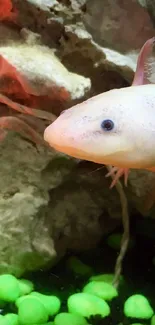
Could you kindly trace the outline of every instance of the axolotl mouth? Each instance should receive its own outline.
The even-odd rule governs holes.
[[[65,137],[65,133],[68,131],[64,132],[58,128],[60,127],[58,125],[57,127],[57,122],[55,121],[45,129],[44,136],[44,140],[53,148],[57,151],[68,155],[75,158],[83,160],[95,161],[95,157],[93,157],[93,153],[88,153],[78,148],[78,144],[74,143],[77,141],[71,137],[69,137],[68,133]],[[100,159],[103,160],[103,157]]]
[[[77,134],[76,129],[73,130],[67,122],[60,116],[50,125],[45,129],[44,134],[44,139],[51,147],[55,149],[55,150],[68,155],[75,158],[83,160],[87,160],[100,163],[103,163],[103,154],[102,157],[96,157],[96,153],[95,155],[92,149],[91,151],[91,146],[89,146],[89,142],[87,148],[84,148],[84,151],[81,145],[79,135]]]

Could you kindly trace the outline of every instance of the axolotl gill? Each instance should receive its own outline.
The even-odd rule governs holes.
[[[93,97],[64,111],[54,122],[45,129],[44,135],[44,139],[48,142],[50,146],[61,152],[76,158],[90,161],[101,164],[114,166],[108,176],[113,174],[114,179],[111,185],[112,187],[123,174],[125,178],[125,183],[127,183],[128,173],[131,168],[155,171],[155,85],[152,81],[154,76],[153,66],[154,62],[152,61],[151,57],[155,43],[155,38],[150,38],[143,46],[139,54],[134,79],[131,86],[118,89],[113,89]]]

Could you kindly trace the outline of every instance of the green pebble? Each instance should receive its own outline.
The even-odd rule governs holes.
[[[137,294],[129,297],[126,301],[124,305],[124,313],[127,317],[143,319],[149,319],[153,316],[154,312],[149,303],[146,297],[142,295],[138,294]]]
[[[155,314],[151,319],[151,325],[155,325]]]
[[[48,322],[41,325],[54,325],[54,322],[52,321],[50,322]],[[34,324],[32,325],[36,325],[38,324]]]
[[[0,315],[0,325],[10,325],[10,324],[5,318],[3,315]]]
[[[89,281],[100,281],[105,282],[111,284],[113,283],[114,278],[114,274],[98,274],[100,275],[95,275],[89,278]],[[123,276],[121,276],[120,279],[121,282],[125,281],[124,280]]]
[[[131,323],[133,324],[129,324],[132,325],[145,325],[141,323]]]
[[[0,325],[8,325],[8,322],[3,318],[5,317],[0,317]]]
[[[83,293],[78,293],[71,295],[68,299],[67,303],[68,307],[68,311],[71,313],[80,315],[85,317],[89,317],[92,315],[100,315],[103,317],[105,317],[109,315],[110,313],[110,308],[108,304],[102,299],[98,297],[91,294]]]
[[[43,303],[37,297],[28,295],[29,296],[25,296],[24,298],[19,304],[18,308],[19,322],[22,325],[39,324],[43,324],[47,322],[48,320],[48,314],[46,309]]]
[[[6,323],[9,325],[18,325],[19,323],[18,315],[13,313],[9,313],[5,315],[4,316],[4,320],[6,320]]]
[[[114,298],[118,296],[118,292],[117,291],[113,285],[105,282],[97,281],[93,281],[91,282],[90,282],[86,285],[85,286],[82,291],[85,293],[92,294],[101,298],[105,300],[110,301]]]
[[[0,300],[8,302],[15,302],[17,298],[18,298],[20,294],[20,290],[19,286],[18,281],[13,275],[7,274],[2,274],[4,275],[0,275]]]
[[[47,311],[49,316],[52,316],[58,313],[60,309],[61,305],[60,299],[58,297],[54,296],[50,296],[42,294],[38,292],[33,292],[29,295],[34,296],[36,296],[44,305]]]
[[[121,247],[122,234],[120,233],[115,233],[113,234],[109,236],[108,236],[107,240],[107,244],[112,248],[116,250],[119,250]],[[134,245],[134,241],[131,237],[130,239],[128,248],[132,248]]]
[[[18,308],[20,303],[29,296],[27,295],[23,296],[22,296],[18,298],[15,302],[16,307]]]
[[[63,325],[61,324],[66,325],[88,325],[88,323],[84,317],[80,315],[78,315],[67,313],[63,312],[65,313],[60,313],[55,317],[54,321],[54,325]]]
[[[26,295],[33,291],[34,290],[34,286],[32,282],[28,280],[24,279],[20,279],[19,281],[18,279],[18,282],[20,290],[20,296]]]
[[[48,322],[41,325],[54,325],[54,322],[52,321],[50,322]],[[38,324],[34,324],[32,325],[36,325]]]
[[[100,275],[96,275],[89,278],[89,281],[102,281],[108,283],[112,283],[114,278],[114,274],[98,274]]]
[[[89,266],[85,264],[76,257],[74,256],[70,257],[67,261],[67,267],[75,273],[81,275],[86,276],[84,275],[89,275],[93,273],[93,269]]]

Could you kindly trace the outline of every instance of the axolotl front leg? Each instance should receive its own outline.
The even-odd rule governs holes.
[[[46,145],[46,144],[42,137],[36,130],[36,126],[34,126],[34,128],[30,126],[19,118],[14,116],[2,116],[4,117],[0,117],[0,142],[4,139],[7,134],[7,130],[11,130],[21,133],[19,134],[23,134],[37,144]],[[23,114],[27,114],[43,120],[54,121],[56,118],[53,114],[49,112],[31,108],[29,107],[13,101],[11,99],[0,93],[0,102]]]
[[[120,177],[124,175],[124,183],[126,187],[127,185],[128,177],[129,173],[129,169],[127,168],[112,167],[110,171],[107,173],[105,177],[110,177],[110,175],[113,179],[112,184],[111,182],[110,188],[113,188],[119,179]]]
[[[8,116],[4,117],[0,117],[0,142],[4,140],[8,132],[7,130],[11,130],[17,132],[21,134],[25,137],[28,138],[35,143],[41,145],[45,145],[45,143],[41,135],[30,126],[28,124],[16,117],[11,116]]]

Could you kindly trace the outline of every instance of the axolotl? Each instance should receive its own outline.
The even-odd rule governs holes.
[[[151,59],[151,55],[155,41],[155,37],[148,40],[143,46],[139,54],[137,64],[135,75],[131,86],[118,89],[113,89],[95,96],[62,112],[62,114],[50,125],[45,129],[44,138],[47,143],[52,147],[58,151],[79,159],[86,160],[101,164],[114,166],[108,176],[113,174],[114,179],[110,187],[114,186],[119,178],[124,175],[126,184],[128,177],[128,173],[130,169],[145,169],[155,172],[155,86],[152,82],[154,72],[152,67],[154,63]]]

